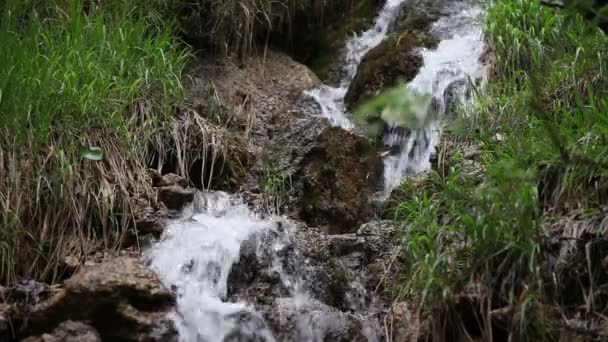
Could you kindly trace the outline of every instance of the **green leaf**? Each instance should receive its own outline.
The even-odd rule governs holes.
[[[82,157],[89,160],[95,161],[99,161],[103,159],[103,152],[101,148],[97,147],[88,147],[90,148],[85,148],[82,153]]]

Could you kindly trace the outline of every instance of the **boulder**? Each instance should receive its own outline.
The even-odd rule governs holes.
[[[367,139],[337,127],[327,127],[322,130],[309,150],[302,158],[295,179],[301,189],[301,196],[299,200],[300,216],[309,224],[320,226],[327,226],[330,233],[354,232],[360,224],[368,220],[372,215],[370,203],[370,199],[381,186],[383,177],[383,162],[376,152],[375,148]]]
[[[437,39],[428,33],[412,31],[393,34],[372,50],[364,57],[350,86],[345,98],[345,102],[350,109],[355,109],[366,101],[377,95],[383,90],[397,85],[401,83],[407,83],[414,79],[423,65],[423,58],[418,50],[424,47],[429,48],[438,44]]]
[[[137,259],[129,257],[118,257],[106,262],[84,268],[66,282],[64,287],[49,299],[30,308],[26,323],[20,332],[21,336],[38,335],[51,332],[64,321],[88,321],[100,334],[103,340],[136,341],[172,341],[176,335],[173,325],[168,316],[174,307],[175,299],[173,294],[162,285],[156,275],[144,267]]]
[[[101,338],[98,332],[91,326],[81,322],[67,321],[60,324],[52,333],[39,336],[31,337],[24,339],[23,342],[102,342]]]
[[[264,159],[269,160],[272,165],[283,173],[289,175],[291,190],[291,214],[305,221],[308,225],[324,227],[330,233],[354,232],[360,223],[367,221],[373,215],[370,204],[370,198],[381,188],[383,179],[383,162],[377,152],[376,147],[365,138],[338,127],[333,127],[325,120],[298,113],[287,113],[274,118],[270,127],[273,131],[274,139],[268,142]]]

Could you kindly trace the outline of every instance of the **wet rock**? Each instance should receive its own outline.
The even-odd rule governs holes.
[[[310,66],[321,79],[327,84],[337,84],[343,76],[343,58],[345,51],[346,43],[354,34],[358,34],[368,29],[372,26],[379,11],[384,4],[384,0],[359,0],[355,1],[317,1],[323,4],[323,12],[321,16],[310,17],[310,12],[306,21],[313,27],[308,30],[301,30],[297,32],[294,41],[299,42],[298,49],[294,52],[297,59]]]
[[[173,294],[163,287],[155,274],[143,267],[138,260],[130,257],[119,257],[94,266],[85,267],[65,283],[65,287],[49,299],[32,307],[20,335],[25,336],[51,332],[62,322],[69,320],[86,321],[98,330],[104,340],[137,341],[169,341],[176,335],[172,324],[167,317],[175,302]]]
[[[443,111],[444,115],[448,118],[453,117],[456,113],[461,104],[468,100],[472,95],[471,82],[467,79],[458,79],[458,80],[449,84],[444,91],[443,96],[443,102],[445,107]]]
[[[444,0],[408,0],[405,4],[402,10],[402,15],[395,25],[394,31],[399,32],[407,31],[426,32],[431,31],[431,25],[441,17],[447,14],[446,4],[459,2],[463,0],[451,0],[449,3]]]
[[[437,45],[437,39],[428,33],[422,33],[411,31],[407,31],[391,35],[366,55],[359,66],[357,73],[346,94],[345,101],[349,108],[354,109],[368,100],[377,95],[383,90],[397,85],[401,83],[407,83],[415,78],[423,64],[423,59],[418,49],[425,47],[429,48]]]
[[[52,333],[34,337],[30,337],[23,340],[23,342],[103,342],[97,331],[91,326],[81,322],[67,321],[60,324]]]
[[[153,199],[148,199],[141,197],[134,197],[132,200],[133,215],[135,219],[135,227],[140,235],[150,234],[158,238],[162,233],[166,226],[166,219],[170,216],[166,206],[155,202]]]
[[[159,200],[165,204],[168,208],[174,210],[178,210],[182,208],[186,205],[194,201],[195,194],[195,190],[191,189],[187,189],[182,187],[178,185],[169,185],[158,189],[158,196]]]
[[[373,214],[368,200],[382,185],[383,163],[375,148],[367,139],[337,127],[332,127],[324,120],[307,119],[299,125],[295,124],[272,145],[279,149],[273,156],[282,165],[290,165],[294,190],[296,214],[310,225],[324,226],[329,233],[340,233],[356,231],[358,225],[368,220]]]
[[[367,342],[369,334],[362,322],[352,315],[341,312],[331,307],[305,297],[298,298],[284,298],[278,300],[274,309],[274,315],[266,317],[275,332],[275,337],[280,341],[325,341],[348,342]]]
[[[234,323],[235,327],[223,340],[223,342],[272,342],[273,340],[272,335],[263,318],[256,314],[248,311],[239,311],[239,312],[231,314],[226,318]]]

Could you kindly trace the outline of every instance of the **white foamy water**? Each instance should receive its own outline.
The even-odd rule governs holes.
[[[347,42],[347,49],[343,67],[345,74],[338,87],[334,87],[327,85],[323,85],[316,89],[304,93],[314,99],[319,105],[321,109],[321,114],[332,122],[332,124],[351,130],[354,126],[347,113],[345,106],[344,99],[351,83],[356,75],[357,69],[365,55],[372,49],[380,44],[387,36],[390,27],[396,19],[402,6],[408,0],[387,0],[378,17],[376,18],[374,26],[360,35],[356,36]]]
[[[241,201],[223,193],[204,193],[204,207],[188,219],[175,221],[168,227],[161,241],[148,251],[145,256],[150,263],[150,267],[158,274],[165,286],[176,289],[178,310],[176,320],[180,341],[186,342],[211,341],[222,341],[240,328],[240,315],[245,312],[256,316],[255,312],[245,304],[226,302],[228,277],[233,264],[239,260],[239,253],[242,242],[255,234],[272,228],[274,222],[270,220],[262,220],[251,212]],[[262,331],[257,333],[265,337],[265,342],[274,341],[270,331]]]
[[[419,94],[427,94],[433,96],[427,105],[429,114],[439,117],[439,121],[431,122],[427,128],[415,130],[408,135],[387,134],[384,138],[384,143],[390,146],[395,146],[399,147],[399,153],[385,157],[385,168],[384,173],[385,193],[389,193],[393,189],[400,184],[404,177],[419,173],[430,168],[430,158],[440,140],[442,124],[440,120],[446,112],[447,106],[466,101],[463,93],[470,87],[469,80],[474,81],[483,76],[484,67],[480,61],[484,47],[482,30],[478,21],[483,13],[481,7],[468,5],[451,15],[443,18],[434,24],[433,29],[442,39],[435,50],[422,50],[424,64],[418,74],[408,85],[409,89]]]

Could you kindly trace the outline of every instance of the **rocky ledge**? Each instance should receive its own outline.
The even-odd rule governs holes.
[[[57,288],[42,287],[46,289],[50,296],[45,300],[9,302],[1,309],[4,320],[3,331],[4,340],[10,341],[13,332],[19,340],[27,337],[26,341],[130,341],[134,342],[151,341],[176,341],[177,339],[171,316],[174,310],[175,299],[172,292],[163,287],[156,275],[147,269],[135,258],[123,256],[114,258],[102,263],[85,267],[61,286]],[[8,291],[8,298],[16,298],[10,294],[15,292],[16,288]]]

